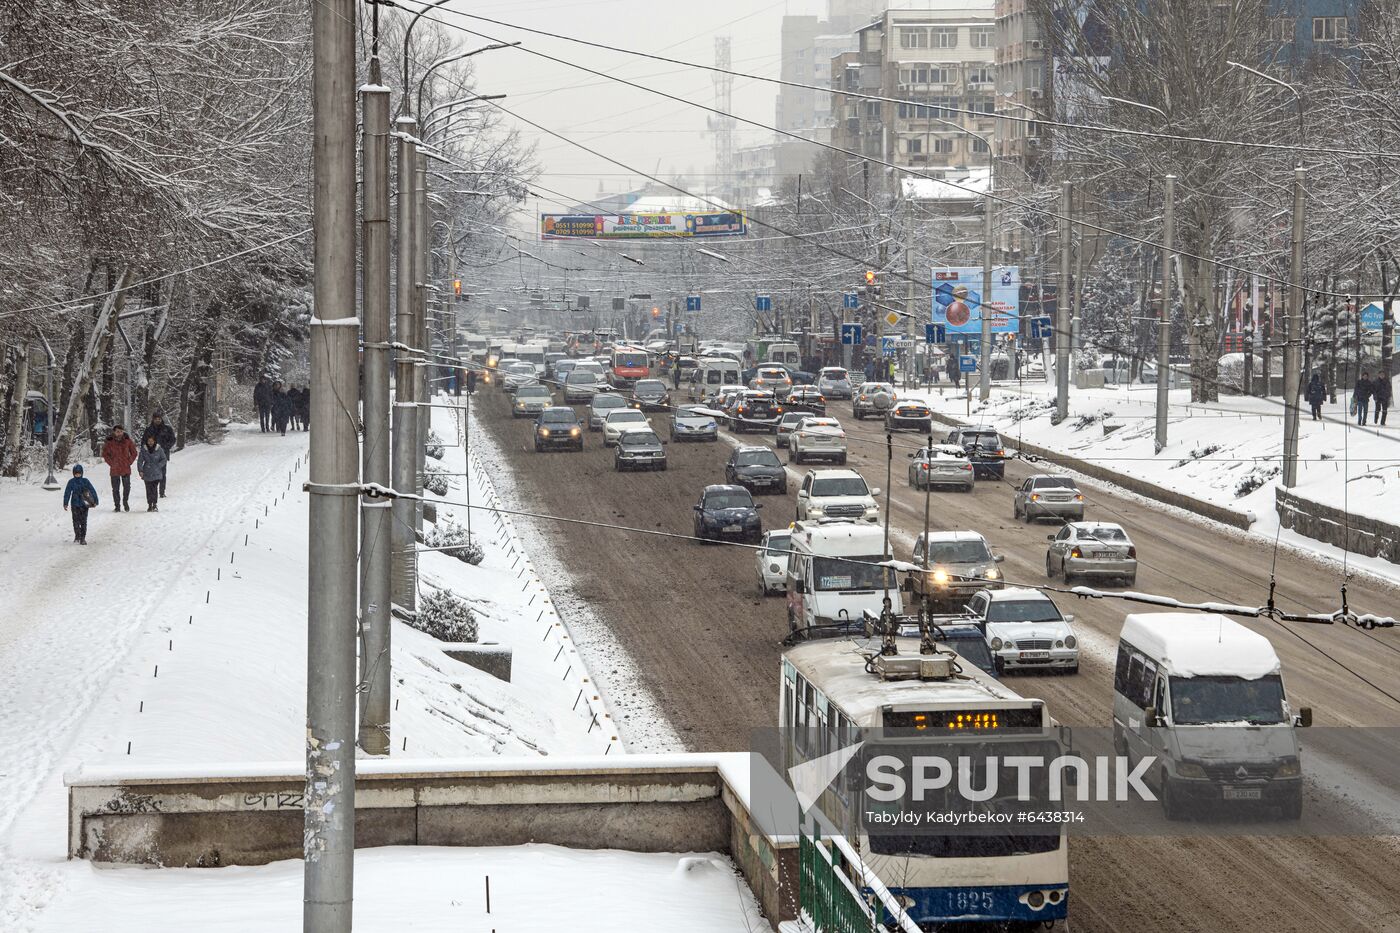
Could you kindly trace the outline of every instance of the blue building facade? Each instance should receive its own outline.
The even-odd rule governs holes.
[[[1298,67],[1314,55],[1345,53],[1345,49],[1360,33],[1366,8],[1371,0],[1271,0],[1269,7],[1271,44],[1274,50],[1273,63]]]

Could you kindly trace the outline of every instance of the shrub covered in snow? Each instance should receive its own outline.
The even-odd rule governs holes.
[[[438,460],[442,460],[444,456],[444,442],[441,436],[434,430],[430,430],[425,447],[426,456]]]
[[[1246,496],[1261,488],[1274,477],[1280,475],[1282,469],[1278,467],[1254,467],[1240,477],[1235,488],[1235,494],[1237,498]]]
[[[474,614],[464,600],[447,590],[432,591],[421,600],[416,617],[410,624],[415,628],[445,642],[475,642],[478,637],[478,627]]]
[[[424,476],[424,488],[440,496],[446,496],[449,490],[449,481],[445,472],[433,464],[428,464],[425,469]]]
[[[470,540],[464,527],[449,518],[435,524],[425,536],[425,545],[434,548],[444,548],[442,552],[472,565],[479,565],[484,557],[484,549],[478,544]]]

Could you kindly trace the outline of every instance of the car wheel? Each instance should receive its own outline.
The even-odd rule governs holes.
[[[1164,817],[1169,821],[1178,821],[1184,818],[1180,804],[1175,797],[1170,780],[1164,769],[1161,776],[1160,798]]]
[[[1021,517],[1019,505],[1013,501],[1013,521],[1018,521],[1019,523]]]
[[[1115,753],[1119,756],[1126,758],[1128,754],[1128,746],[1120,724],[1115,720],[1113,724],[1113,735],[1112,742]]]
[[[1136,575],[1134,574],[1128,576],[1124,578],[1124,586],[1129,587],[1134,587],[1136,584]]]
[[[1005,664],[1002,658],[998,657],[994,659],[994,668],[996,676],[1001,679],[1005,674]]]
[[[1045,562],[1045,574],[1047,579],[1054,580],[1054,567],[1050,555],[1047,554]]]
[[[1074,675],[1079,673],[1079,665],[1077,661],[1075,663],[1064,669],[1065,675]]]
[[[841,454],[836,462],[840,465],[845,465],[847,462],[847,454]]]
[[[1293,821],[1301,819],[1303,807],[1303,802],[1301,790],[1296,795],[1290,798],[1279,808],[1283,819]]]
[[[779,486],[778,491],[778,495],[786,495],[788,490],[787,484],[785,483]]]

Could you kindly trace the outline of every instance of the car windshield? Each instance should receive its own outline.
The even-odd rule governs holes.
[[[575,370],[567,374],[565,381],[567,385],[592,385],[596,384],[596,374],[589,372]]]
[[[1275,674],[1252,680],[1231,676],[1170,677],[1172,722],[1176,725],[1245,722],[1253,724],[1279,724],[1284,722],[1283,690],[1280,676]]]
[[[829,419],[808,419],[803,426],[804,430],[817,428],[829,430],[836,430],[841,427],[837,421]]]
[[[960,540],[942,542],[936,541],[929,543],[928,556],[930,563],[976,563],[989,562],[993,559],[984,540]]]
[[[790,550],[791,535],[784,533],[774,533],[769,536],[766,551],[767,555],[780,556],[788,554]]]
[[[513,362],[507,367],[507,371],[512,373],[533,374],[535,370],[532,364],[524,362]]]
[[[859,477],[818,478],[812,482],[811,495],[818,497],[853,496],[865,496],[869,494],[867,485],[863,479]]]
[[[519,399],[530,398],[547,398],[551,394],[548,388],[541,386],[526,386],[519,390],[516,397]]]
[[[557,411],[559,410],[546,410],[541,417],[542,422],[548,424],[572,424],[576,423],[572,410]]]
[[[963,444],[970,445],[974,444],[979,447],[986,448],[997,448],[1001,447],[1001,441],[998,434],[994,432],[965,432],[962,436],[962,440]]]
[[[607,420],[609,424],[630,423],[634,422],[639,423],[647,422],[646,416],[641,412],[631,409],[626,409],[613,412],[608,415]]]
[[[994,600],[987,609],[986,622],[1048,622],[1059,621],[1063,618],[1054,603],[1047,599]]]
[[[785,412],[780,423],[786,425],[795,425],[799,423],[807,417],[807,413],[803,412]]]
[[[964,635],[956,635],[940,639],[939,641],[982,670],[989,673],[993,671],[994,665],[987,642],[980,633],[975,632]]]
[[[787,377],[787,372],[779,368],[763,368],[758,371],[758,376],[767,379],[767,378],[782,379]]]
[[[879,555],[843,558],[817,557],[813,559],[812,570],[815,589],[819,591],[880,589],[893,585],[893,572],[888,568],[877,565],[885,559]]]
[[[1128,542],[1127,534],[1120,528],[1112,526],[1096,526],[1078,529],[1078,537],[1082,539],[1095,540],[1103,542]]]
[[[867,383],[861,386],[861,391],[866,394],[882,392],[889,393],[893,391],[893,387],[889,384],[883,383]]]
[[[759,465],[781,467],[781,462],[773,451],[767,448],[738,451],[735,455],[735,463],[740,466]]]
[[[659,446],[659,440],[653,432],[649,431],[630,431],[622,434],[619,443],[623,446],[627,447],[650,446]]]
[[[821,376],[822,379],[832,381],[848,380],[848,374],[845,370],[837,369],[827,369],[822,371]]]
[[[576,364],[574,368],[574,372],[584,372],[602,375],[603,371],[603,367],[598,363],[594,361],[583,361]]]
[[[664,384],[658,380],[640,380],[636,383],[635,390],[638,394],[648,393],[663,394],[667,391]]]
[[[622,397],[613,395],[598,395],[593,401],[591,406],[595,409],[606,409],[623,407],[627,404]]]
[[[1054,488],[1073,489],[1077,488],[1074,480],[1067,477],[1040,477],[1033,480],[1033,488],[1040,489]]]
[[[709,510],[740,508],[752,508],[753,500],[747,491],[741,490],[706,493],[703,502],[704,507]]]

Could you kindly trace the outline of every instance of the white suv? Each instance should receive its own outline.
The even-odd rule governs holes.
[[[796,515],[798,520],[842,519],[875,522],[879,521],[879,508],[874,497],[880,495],[881,489],[868,487],[859,473],[853,470],[813,470],[804,476],[797,495]]]
[[[813,458],[825,458],[844,465],[847,459],[847,442],[844,430],[836,419],[824,417],[808,417],[799,422],[798,427],[789,434],[787,441],[789,462],[800,463]]]
[[[998,590],[984,589],[975,594],[967,604],[966,611],[976,618],[982,628],[998,673],[1015,668],[1038,668],[1076,674],[1079,667],[1079,649],[1071,624],[1073,617],[1062,615],[1053,601],[1045,593],[1029,588],[1008,588]]]

